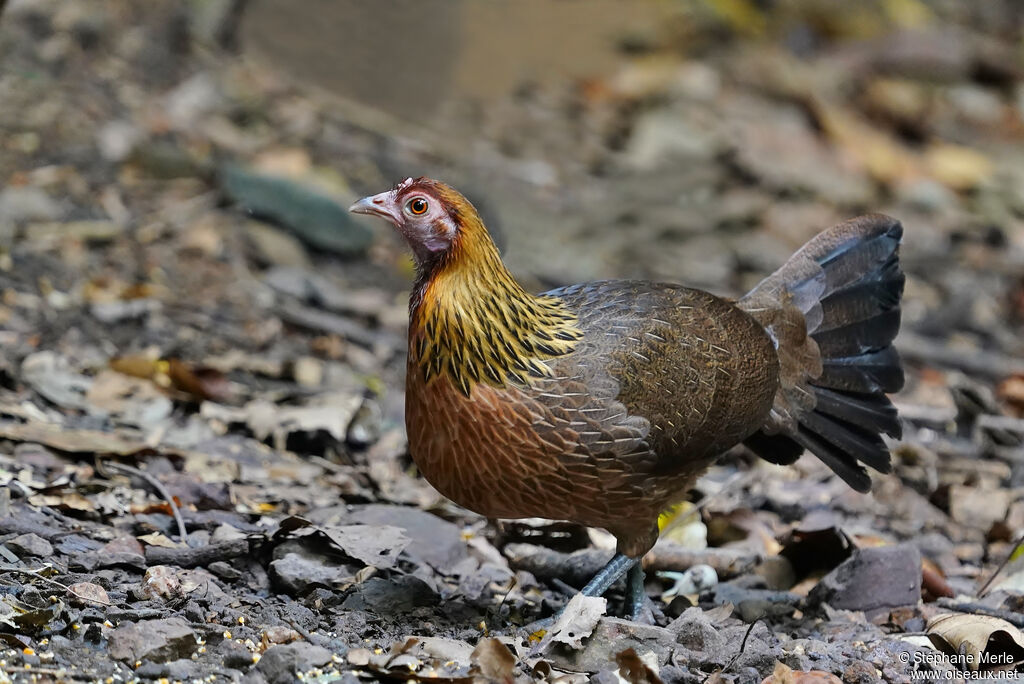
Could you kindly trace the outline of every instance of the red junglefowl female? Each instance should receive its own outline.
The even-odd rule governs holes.
[[[899,390],[904,379],[892,341],[898,330],[904,277],[897,259],[902,226],[890,217],[868,214],[817,235],[776,272],[736,302],[677,285],[637,281],[599,281],[530,295],[509,274],[475,208],[452,187],[421,177],[355,203],[350,211],[382,217],[396,226],[412,248],[419,273],[411,297],[407,378],[406,419],[411,455],[426,479],[450,500],[490,518],[544,517],[606,528],[618,539],[618,552],[582,591],[595,597],[628,572],[626,613],[634,617],[643,605],[643,575],[638,561],[656,542],[658,514],[677,502],[718,455],[740,442],[772,463],[791,464],[808,449],[857,491],[869,491],[871,479],[861,463],[884,473],[890,470],[889,452],[880,435],[900,436],[897,414],[885,393]]]

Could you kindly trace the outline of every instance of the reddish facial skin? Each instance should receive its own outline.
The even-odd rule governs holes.
[[[394,225],[407,240],[419,264],[427,264],[450,248],[458,232],[458,226],[453,205],[433,184],[418,180],[407,179],[391,190],[364,198],[351,207],[349,211],[381,217]]]

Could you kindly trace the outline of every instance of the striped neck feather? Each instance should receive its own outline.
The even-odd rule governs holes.
[[[552,374],[545,361],[569,353],[582,336],[575,317],[557,297],[531,295],[518,284],[502,263],[496,248],[485,233],[473,250],[466,242],[474,236],[465,233],[446,258],[422,273],[412,298],[409,351],[413,361],[421,370],[427,383],[445,376],[468,397],[474,385],[480,382],[500,388],[510,383],[528,386],[530,378],[548,377]]]

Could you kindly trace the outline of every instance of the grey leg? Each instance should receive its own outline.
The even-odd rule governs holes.
[[[587,584],[581,591],[583,595],[591,597],[601,596],[621,577],[635,567],[639,567],[638,558],[632,558],[618,552]],[[641,594],[642,592],[642,569],[641,571]]]
[[[630,571],[634,568],[639,569],[639,598],[637,602],[642,608],[644,595],[643,590],[643,575],[639,565],[639,559],[617,553],[587,584],[579,593],[591,597],[597,597],[602,595],[620,578],[630,572],[630,583],[627,589],[627,611],[639,611],[632,604],[630,599],[634,573]],[[536,621],[522,629],[527,635],[531,635],[541,630],[548,630],[554,624],[562,611],[555,615]],[[547,636],[534,647],[531,653],[539,652],[548,642]]]
[[[638,621],[641,615],[646,597],[644,586],[644,571],[640,562],[636,562],[629,570],[627,576],[627,585],[623,612],[625,617],[635,622]]]

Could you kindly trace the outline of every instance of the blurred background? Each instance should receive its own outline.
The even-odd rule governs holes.
[[[908,386],[896,399],[907,428],[895,451],[896,475],[880,476],[873,498],[855,495],[809,458],[792,470],[759,465],[771,474],[710,513],[699,544],[739,544],[773,556],[776,538],[814,509],[877,541],[911,540],[966,594],[1006,555],[1024,524],[1024,6],[1016,0],[518,0],[507,2],[443,0],[145,0],[0,0],[0,473],[35,509],[133,530],[175,534],[169,514],[142,509],[147,489],[96,485],[90,461],[98,453],[132,454],[167,483],[195,522],[209,509],[242,531],[266,532],[266,516],[341,510],[357,501],[444,510],[443,517],[490,530],[464,511],[454,512],[414,473],[404,449],[403,408],[407,298],[414,271],[405,247],[386,225],[347,214],[349,203],[410,176],[428,175],[458,186],[478,205],[514,273],[536,290],[600,277],[669,279],[736,297],[785,261],[806,239],[835,222],[869,211],[891,213],[906,226],[902,260],[908,274],[900,348],[908,366]],[[759,528],[734,511],[756,509]]]
[[[901,402],[941,428],[959,415],[947,371],[961,371],[990,411],[1024,411],[1024,79],[1023,8],[1016,2],[773,0],[574,0],[486,3],[433,0],[276,2],[272,0],[104,1],[8,0],[0,27],[0,381],[11,390],[25,386],[24,360],[38,350],[53,350],[89,375],[113,356],[177,359],[315,388],[340,382],[381,395],[387,421],[400,424],[405,300],[413,269],[403,244],[386,227],[347,215],[348,202],[410,176],[429,175],[459,186],[479,205],[514,271],[533,289],[610,276],[667,279],[738,296],[812,235],[833,222],[870,210],[891,213],[906,224],[904,258],[908,275],[902,348],[915,371]],[[255,354],[280,370],[276,375],[244,355]]]
[[[1009,0],[523,0],[496,4],[446,0],[9,0],[0,25],[0,322],[1,367],[10,386],[19,376],[19,362],[34,349],[58,345],[97,345],[96,357],[157,347],[160,355],[196,359],[240,346],[291,360],[306,339],[277,335],[300,329],[337,337],[335,360],[346,361],[342,343],[359,327],[363,345],[343,345],[361,360],[362,370],[400,389],[401,347],[364,354],[380,330],[401,332],[411,264],[401,243],[385,227],[347,216],[347,203],[408,176],[436,176],[464,190],[484,213],[511,266],[534,289],[601,277],[661,278],[737,295],[782,263],[800,243],[831,223],[867,211],[889,212],[906,224],[905,264],[909,274],[903,347],[910,358],[936,356],[963,367],[1021,409],[1021,320],[1024,319],[1024,8]],[[347,318],[340,330],[280,317],[282,297],[312,301]],[[224,317],[226,328],[197,331]],[[933,404],[948,392],[914,399]]]

